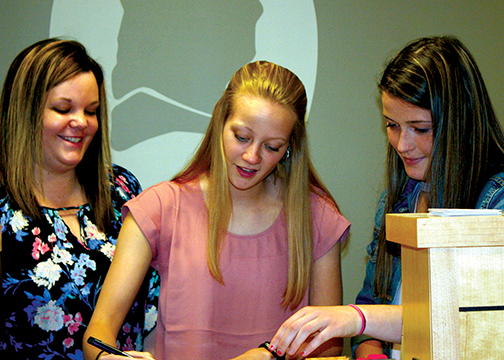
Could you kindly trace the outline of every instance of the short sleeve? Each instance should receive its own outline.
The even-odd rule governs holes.
[[[126,203],[122,210],[122,217],[124,218],[129,211],[131,213],[143,234],[148,241],[152,251],[153,259],[153,266],[157,267],[156,261],[158,254],[164,250],[169,253],[171,228],[175,222],[179,201],[180,203],[180,194],[179,187],[175,184],[167,182],[163,182],[147,189],[139,195]],[[163,249],[158,248],[162,245]]]
[[[318,195],[312,194],[311,197],[313,224],[313,253],[314,261],[318,260],[330,250],[339,240],[343,243],[347,236],[351,225],[349,221],[344,217],[341,214],[334,205],[330,203],[322,197]]]

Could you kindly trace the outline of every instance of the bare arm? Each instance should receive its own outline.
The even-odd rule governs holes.
[[[341,262],[340,258],[341,248],[341,243],[338,241],[331,250],[315,262],[313,268],[310,289],[310,298],[309,302],[310,306],[328,306],[341,305],[343,297],[341,267]],[[343,347],[343,339],[334,337],[320,344],[317,349],[313,351],[313,356],[331,356],[340,355]]]
[[[119,235],[114,257],[99,297],[98,302],[83,340],[83,347],[85,359],[94,360],[100,351],[87,343],[88,336],[93,336],[107,343],[115,345],[118,332],[137,294],[152,260],[152,252],[147,240],[131,214],[128,214],[124,221]]]
[[[383,354],[383,348],[382,343],[378,340],[371,339],[363,342],[358,345],[355,350],[355,357],[358,358],[367,358],[369,355],[374,354]]]
[[[302,309],[288,319],[280,328],[275,335],[271,343],[275,348],[283,352],[287,351],[290,354],[296,353],[303,343],[311,336],[311,340],[304,350],[301,356],[307,356],[315,349],[329,339],[336,337],[349,337],[357,335],[361,329],[362,321],[358,312],[350,306],[338,306],[316,307],[309,306]],[[358,305],[366,318],[367,325],[363,334],[386,341],[400,343],[402,330],[402,305]]]
[[[339,241],[338,241],[329,252],[328,252],[314,263],[312,274],[310,289],[310,296],[309,303],[311,306],[338,305],[342,304],[342,285],[340,253],[341,245]]]

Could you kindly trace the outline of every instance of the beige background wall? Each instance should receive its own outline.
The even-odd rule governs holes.
[[[385,60],[409,41],[420,36],[449,34],[458,36],[470,49],[479,64],[500,119],[504,121],[504,74],[502,62],[504,55],[504,2],[497,0],[479,2],[473,1],[315,0],[275,0],[160,1],[32,0],[1,0],[0,9],[0,78],[4,77],[8,66],[18,52],[35,41],[54,35],[68,35],[84,42],[106,70],[111,94],[114,160],[132,170],[146,187],[173,174],[183,164],[198,142],[208,122],[208,115],[228,79],[238,67],[255,58],[267,58],[288,67],[297,73],[307,85],[312,102],[308,126],[312,155],[317,169],[337,200],[344,215],[354,224],[343,255],[344,303],[353,302],[364,277],[366,257],[364,248],[371,238],[376,201],[384,186],[385,133],[375,84]],[[142,159],[152,159],[143,164]]]

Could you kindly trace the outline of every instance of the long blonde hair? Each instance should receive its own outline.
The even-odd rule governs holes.
[[[336,203],[325,186],[319,178],[310,160],[305,123],[307,98],[304,86],[297,76],[287,69],[273,63],[264,61],[256,61],[241,68],[232,77],[223,95],[215,106],[206,134],[198,150],[185,169],[174,177],[173,181],[182,184],[197,180],[204,174],[208,177],[207,201],[208,207],[208,231],[207,260],[210,272],[217,281],[224,284],[219,264],[219,258],[222,240],[227,230],[232,210],[232,201],[229,187],[228,174],[223,147],[222,134],[225,122],[233,112],[237,95],[251,95],[271,100],[293,111],[298,116],[290,138],[290,155],[279,163],[271,176],[277,176],[282,179],[283,189],[282,193],[288,232],[289,264],[288,278],[282,306],[294,308],[299,304],[305,295],[310,280],[312,261],[312,221],[310,196],[313,192],[327,200],[337,209]]]

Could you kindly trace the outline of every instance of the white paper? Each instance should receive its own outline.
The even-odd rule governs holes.
[[[431,208],[429,210],[429,215],[434,216],[450,217],[461,216],[498,216],[502,215],[502,210],[498,209],[449,209]]]

